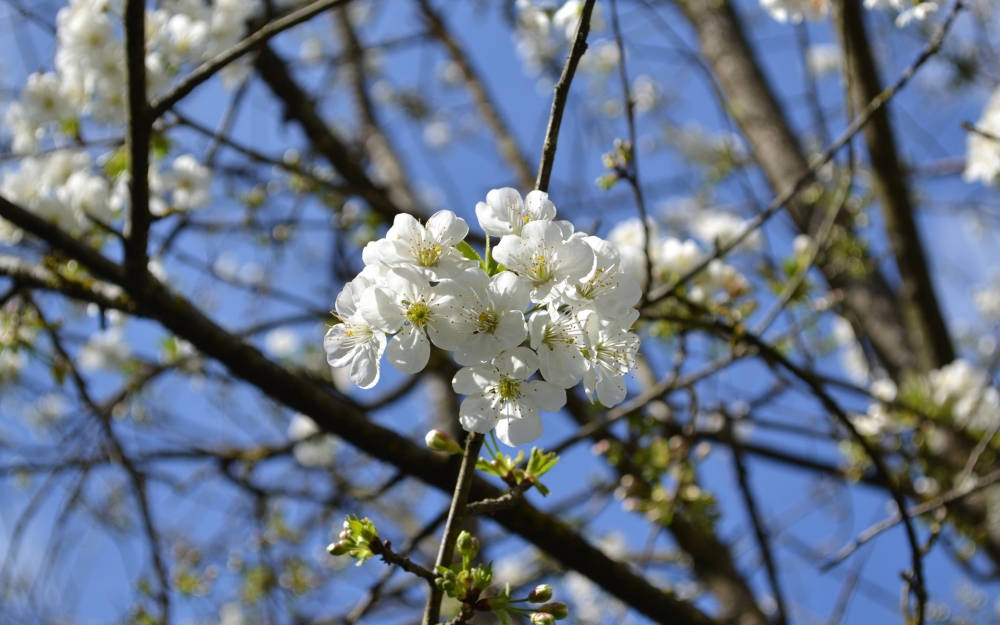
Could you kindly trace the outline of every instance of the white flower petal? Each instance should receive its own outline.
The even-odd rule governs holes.
[[[414,374],[423,370],[429,360],[430,350],[430,343],[423,331],[412,326],[407,326],[395,335],[386,348],[386,356],[390,363],[399,371],[406,374]]]
[[[536,410],[528,407],[522,407],[519,411],[514,404],[506,404],[501,411],[501,418],[496,427],[496,433],[498,438],[507,445],[513,447],[532,442],[538,439],[543,434],[543,426],[540,416]]]
[[[504,353],[495,359],[493,364],[501,374],[507,375],[513,378],[522,380],[526,379],[539,369],[538,356],[531,349],[524,347],[518,347]]]
[[[566,404],[567,398],[565,389],[554,383],[538,380],[525,383],[521,388],[521,398],[523,403],[538,410],[549,412],[557,412]]]

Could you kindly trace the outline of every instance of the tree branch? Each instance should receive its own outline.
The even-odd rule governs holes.
[[[887,103],[873,111],[864,129],[875,191],[879,198],[886,230],[902,282],[899,297],[903,323],[907,328],[920,370],[925,372],[945,365],[955,360],[955,352],[932,283],[924,249],[914,218],[914,210],[905,172],[899,161]],[[843,45],[854,98],[859,107],[878,99],[883,91],[865,29],[860,3],[856,0],[840,0],[833,5],[838,8],[836,22]],[[953,16],[961,7],[961,2],[956,2],[952,12]]]
[[[553,165],[558,142],[559,131],[571,84],[580,60],[587,49],[588,45],[586,40],[589,33],[591,15],[596,0],[586,0],[583,5],[579,21],[572,45],[566,60],[559,80],[554,88],[554,97],[535,186],[537,190],[544,191],[548,190]]]
[[[176,84],[167,92],[154,99],[150,104],[149,117],[151,122],[159,118],[170,108],[219,71],[247,53],[262,46],[273,37],[318,15],[336,6],[347,4],[351,0],[318,0],[262,27],[229,49],[205,62]]]

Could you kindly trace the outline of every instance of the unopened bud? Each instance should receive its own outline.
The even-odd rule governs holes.
[[[556,620],[551,614],[543,612],[538,612],[533,614],[530,618],[530,622],[534,625],[555,625]]]
[[[569,609],[567,604],[560,602],[552,602],[540,606],[539,610],[550,615],[557,620],[561,620],[567,618],[569,614]]]
[[[466,558],[473,558],[478,553],[480,546],[479,540],[466,531],[462,531],[458,537],[456,545],[460,554]]]
[[[553,590],[551,586],[547,584],[543,584],[536,587],[528,596],[529,603],[543,603],[550,600],[553,594]]]
[[[425,442],[428,448],[434,451],[456,454],[462,453],[462,449],[456,440],[441,430],[435,429],[428,432],[425,438]]]
[[[349,550],[348,546],[341,542],[330,544],[327,548],[328,553],[334,556],[341,556],[346,554]]]

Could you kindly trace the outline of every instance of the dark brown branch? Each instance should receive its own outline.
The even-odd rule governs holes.
[[[375,540],[369,543],[372,552],[379,556],[384,563],[388,565],[396,565],[401,569],[425,580],[433,587],[435,580],[440,576],[422,566],[415,563],[407,557],[392,551],[390,541],[381,541],[377,536]]]
[[[780,205],[787,204],[791,216],[800,232],[811,235],[814,209],[797,194],[811,181],[818,167],[810,168],[775,96],[757,63],[732,5],[708,0],[676,0],[696,30],[702,50],[729,102],[733,103],[729,110],[749,142],[777,198],[753,223],[770,217]],[[871,272],[861,278],[856,278],[834,267],[823,266],[823,270],[831,287],[842,290],[846,307],[855,313],[887,372],[896,377],[914,361],[914,354],[895,297],[881,273]],[[915,71],[939,49],[952,19],[941,30],[893,86],[885,90],[862,111],[833,147],[838,149],[852,137],[870,116],[907,83]],[[836,151],[827,150],[819,162],[828,161]],[[661,297],[670,287],[655,295]]]
[[[587,37],[589,33],[591,15],[596,0],[586,0],[583,5],[575,36],[560,77],[554,89],[554,97],[535,186],[539,191],[547,191],[550,183],[551,171],[554,162],[560,127],[570,88],[575,72],[580,60],[587,49]]]
[[[125,55],[127,70],[127,95],[125,113],[127,130],[126,145],[129,158],[130,220],[125,246],[126,272],[134,279],[140,280],[148,271],[148,261],[147,244],[152,217],[149,208],[149,144],[151,136],[151,127],[146,98],[145,0],[126,0],[124,12]]]
[[[338,31],[344,50],[345,63],[341,68],[352,91],[361,121],[359,139],[369,157],[373,161],[393,196],[404,199],[404,205],[415,206],[419,204],[410,186],[402,163],[395,148],[381,128],[376,113],[376,109],[369,96],[365,75],[364,59],[365,52],[351,23],[347,7],[339,7],[336,12]]]

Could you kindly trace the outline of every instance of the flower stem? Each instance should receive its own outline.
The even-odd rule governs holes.
[[[453,559],[456,542],[466,516],[468,499],[479,453],[484,439],[482,434],[470,433],[467,439],[457,481],[436,563],[436,566],[449,566]],[[431,589],[425,608],[422,625],[435,625],[439,620],[443,591],[435,585]]]

